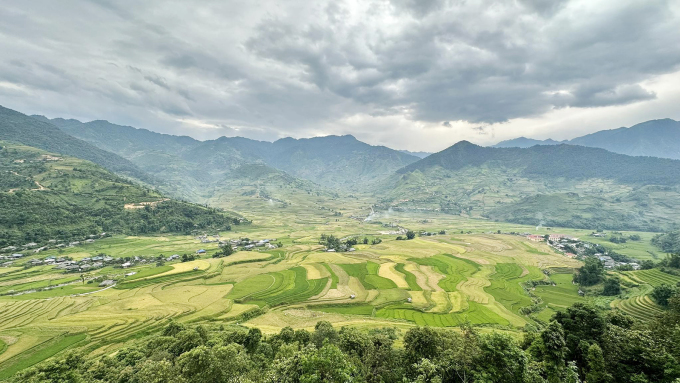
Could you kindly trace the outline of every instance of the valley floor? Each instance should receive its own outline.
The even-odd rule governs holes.
[[[216,242],[204,243],[192,236],[114,237],[67,249],[42,252],[25,260],[70,257],[75,261],[103,254],[132,261],[131,267],[123,269],[109,266],[88,272],[66,274],[49,266],[0,268],[0,380],[66,349],[81,348],[94,355],[113,352],[127,343],[166,325],[170,319],[191,324],[209,321],[255,326],[267,332],[278,332],[282,327],[311,328],[320,320],[327,320],[338,326],[380,327],[453,326],[468,323],[481,329],[517,333],[526,325],[543,325],[554,313],[580,301],[589,301],[603,307],[616,307],[642,320],[660,310],[648,295],[651,287],[665,282],[676,284],[680,278],[652,270],[624,272],[621,276],[637,287],[620,296],[607,299],[580,296],[572,280],[573,270],[583,263],[562,255],[544,243],[528,241],[524,236],[500,233],[520,232],[549,233],[547,229],[457,217],[445,214],[378,212],[365,221],[372,209],[361,199],[338,200],[330,197],[310,196],[307,200],[277,201],[255,197],[213,202],[253,220],[253,224],[234,226],[233,231],[219,233],[220,238],[270,239],[284,246],[271,250],[240,251],[228,257],[212,258],[219,249]],[[369,239],[369,244],[358,244],[353,252],[326,252],[319,242],[321,234]],[[638,243],[616,245],[617,251],[643,260],[657,256],[648,244],[651,233],[639,233],[644,239]],[[447,233],[397,242],[395,232],[401,228]],[[172,260],[162,265],[138,260],[195,253],[200,249],[206,250],[198,259],[186,261]],[[552,228],[551,232],[585,237],[590,231]],[[98,285],[101,280],[117,280],[114,286],[105,290]],[[370,244],[375,237],[383,240],[377,245]],[[536,287],[528,281],[542,281]]]

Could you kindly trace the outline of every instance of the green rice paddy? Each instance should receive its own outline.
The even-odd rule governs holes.
[[[537,324],[549,321],[552,314],[576,302],[587,302],[589,298],[578,295],[578,286],[571,283],[573,269],[582,264],[557,253],[544,244],[529,242],[520,236],[490,234],[499,230],[524,232],[533,228],[438,214],[423,216],[393,213],[399,224],[414,230],[445,231],[451,234],[397,241],[382,225],[350,219],[349,214],[364,214],[361,200],[343,201],[343,217],[328,219],[326,207],[336,204],[332,197],[310,197],[308,201],[292,200],[285,206],[272,207],[268,202],[257,198],[232,200],[253,212],[255,224],[220,233],[220,238],[274,238],[284,246],[275,250],[240,251],[226,258],[211,258],[218,248],[216,243],[205,244],[191,236],[115,237],[98,240],[93,244],[44,252],[26,259],[67,256],[77,260],[103,253],[115,258],[152,257],[194,253],[202,247],[209,253],[193,262],[139,263],[129,269],[109,267],[85,273],[84,277],[98,282],[82,283],[80,273],[67,274],[48,266],[0,268],[0,379],[67,349],[78,348],[93,354],[110,354],[129,341],[162,328],[170,320],[191,323],[212,321],[228,323],[236,322],[274,332],[283,327],[310,328],[320,319],[338,324],[363,327],[458,326],[464,323],[519,332],[526,323]],[[612,301],[612,306],[642,320],[661,310],[647,295],[652,286],[677,283],[680,278],[654,270],[625,272],[626,277],[647,288],[640,295]],[[357,245],[353,253],[327,253],[317,242],[322,233],[343,237],[381,238],[382,244]],[[532,306],[539,299],[542,310],[523,316],[520,308]],[[525,282],[543,280],[554,283],[527,290]],[[97,284],[102,279],[116,279],[118,284],[105,290]],[[554,271],[549,277],[543,271],[547,269]],[[45,290],[61,283],[67,285]]]

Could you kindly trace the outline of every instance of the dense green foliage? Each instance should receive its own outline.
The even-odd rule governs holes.
[[[595,257],[589,257],[585,259],[585,265],[579,268],[577,273],[574,276],[574,281],[582,285],[587,286],[591,286],[596,284],[600,282],[602,278],[604,271],[604,266],[600,260]]]
[[[68,157],[51,160],[44,159],[55,155],[32,148],[3,143],[0,152],[0,172],[19,175],[26,181],[24,185],[2,183],[0,197],[0,246],[21,245],[31,242],[42,243],[52,239],[63,241],[103,233],[147,234],[168,232],[189,233],[195,230],[217,229],[225,230],[240,222],[217,210],[183,202],[164,199],[159,193],[142,187],[115,175],[89,162]],[[150,205],[126,210],[125,204],[148,203]]]
[[[555,315],[552,322],[541,331],[528,330],[520,343],[510,336],[498,333],[483,335],[465,324],[460,331],[418,327],[408,330],[403,337],[403,348],[395,347],[398,330],[387,328],[367,331],[345,326],[338,331],[329,322],[318,322],[313,332],[284,328],[276,335],[264,336],[259,329],[234,326],[188,327],[171,321],[160,334],[148,337],[111,355],[91,357],[76,352],[59,357],[22,372],[13,379],[17,382],[182,382],[404,382],[580,382],[673,382],[680,377],[679,348],[672,338],[680,331],[675,325],[680,322],[680,299],[674,298],[671,310],[657,321],[645,326],[622,314],[614,312],[606,315],[587,305],[577,304]]]
[[[652,238],[652,244],[659,248],[664,252],[669,253],[680,253],[680,231],[672,231],[667,233],[659,234]]]

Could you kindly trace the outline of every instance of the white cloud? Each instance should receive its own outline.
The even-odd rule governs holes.
[[[515,2],[414,0],[249,2],[244,0],[191,2],[87,1],[38,1],[7,3],[0,11],[0,104],[23,112],[87,120],[100,119],[175,134],[185,134],[204,139],[224,134],[271,140],[287,136],[300,137],[328,134],[352,134],[370,143],[414,150],[439,150],[462,139],[484,144],[518,136],[567,138],[605,128],[613,128],[655,118],[680,118],[678,89],[680,84],[680,7],[673,1],[524,0]]]

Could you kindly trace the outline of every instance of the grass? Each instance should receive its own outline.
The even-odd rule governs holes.
[[[625,272],[625,274],[635,280],[637,280],[643,283],[646,283],[654,287],[664,284],[674,286],[680,281],[680,277],[673,275],[665,273],[657,269],[651,269],[647,270],[642,270]]]
[[[639,320],[644,321],[650,320],[655,316],[663,313],[663,309],[659,306],[647,295],[643,295],[639,296],[636,296],[621,300],[616,300],[612,302],[611,306],[617,308],[627,314]]]
[[[383,318],[389,318],[400,319],[412,322],[420,326],[446,327],[457,326],[468,322],[474,325],[488,325],[492,324],[503,325],[508,325],[509,321],[481,304],[474,302],[470,302],[469,309],[462,313],[457,313],[441,314],[424,312],[414,309],[409,306],[404,304],[389,306],[377,311],[376,316]]]
[[[343,305],[319,305],[309,306],[308,308],[312,310],[324,312],[329,313],[333,313],[349,315],[364,315],[368,316],[372,315],[374,310],[374,306],[365,304],[345,304]]]
[[[532,300],[524,290],[521,283],[531,278],[530,274],[522,277],[524,271],[518,264],[502,263],[495,265],[495,274],[491,275],[490,285],[484,289],[495,298],[499,303],[518,315],[521,307],[531,306]]]
[[[502,327],[509,332],[518,332],[525,322],[547,321],[555,311],[590,298],[578,296],[578,287],[572,284],[570,271],[581,264],[556,253],[543,244],[531,243],[519,236],[488,234],[497,231],[534,232],[534,227],[472,219],[437,213],[394,212],[391,219],[412,230],[445,231],[452,234],[416,238],[410,241],[395,241],[396,235],[379,234],[387,229],[378,224],[360,222],[348,217],[365,215],[369,210],[363,197],[347,200],[324,195],[301,198],[268,189],[269,194],[286,202],[272,205],[262,198],[237,196],[218,202],[225,208],[240,207],[255,224],[246,226],[234,226],[234,231],[219,233],[222,238],[274,238],[285,245],[274,252],[257,251],[241,252],[219,260],[204,258],[188,265],[179,263],[158,267],[152,265],[126,270],[109,268],[93,271],[91,276],[119,276],[121,280],[115,288],[84,297],[70,297],[71,293],[98,290],[99,286],[78,284],[56,291],[34,293],[18,297],[0,297],[0,332],[19,331],[18,340],[0,355],[1,371],[7,361],[29,350],[37,351],[48,339],[39,336],[44,328],[60,328],[75,333],[83,330],[90,342],[69,345],[97,354],[111,354],[121,344],[144,334],[156,332],[170,319],[189,323],[236,322],[252,325],[264,322],[270,331],[290,324],[295,328],[311,328],[322,318],[337,324],[369,327],[396,326],[406,329],[415,325],[456,326],[468,322],[481,329]],[[191,236],[161,236],[133,237],[118,236],[101,240],[91,245],[70,248],[58,255],[79,259],[102,252],[115,257],[150,256],[192,253],[199,248],[214,251],[213,244],[202,244]],[[0,287],[25,285],[72,276],[42,266],[33,268],[0,269]],[[353,253],[330,253],[319,251],[318,239],[321,233],[383,239],[379,245],[358,245]],[[540,286],[531,292],[542,299],[544,309],[531,317],[519,315],[519,309],[532,304],[531,297],[522,287],[523,281],[547,279],[541,270],[548,268],[564,272],[550,275],[556,286]],[[647,297],[611,304],[639,316],[653,313]],[[650,285],[670,277],[666,274],[654,272],[626,272],[626,278]],[[268,313],[254,320],[243,314],[269,306]],[[583,237],[586,231],[553,228],[553,231]],[[329,207],[342,212],[343,216],[328,216]],[[312,313],[306,317],[285,314],[293,311]],[[121,275],[132,270],[137,271],[136,275],[123,279]],[[52,249],[39,257],[58,253]],[[332,288],[327,297],[319,295]],[[191,270],[201,264],[199,272]]]
[[[147,267],[139,269],[131,269],[127,272],[135,271],[137,273],[131,276],[126,277],[126,281],[130,281],[142,278],[144,278],[156,275],[167,272],[174,269],[172,266],[166,265],[167,266],[153,267]]]
[[[585,301],[585,298],[578,295],[578,286],[572,283],[573,274],[554,274],[549,277],[557,286],[545,285],[536,286],[535,293],[537,296],[541,297],[547,306],[554,310],[563,310],[575,303]]]

